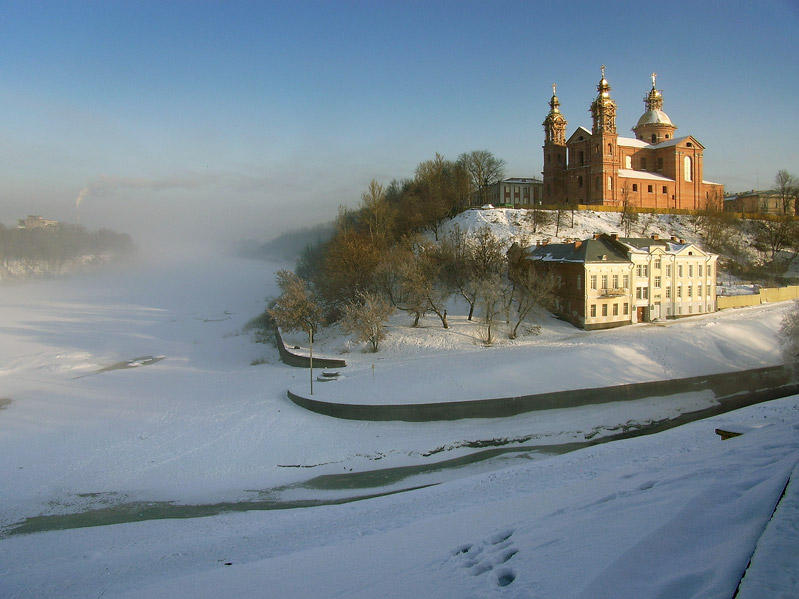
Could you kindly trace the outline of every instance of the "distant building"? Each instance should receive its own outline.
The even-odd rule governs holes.
[[[566,134],[567,121],[559,109],[560,103],[553,87],[549,113],[543,123],[545,131],[543,181],[543,200],[545,204],[623,205],[627,201],[631,206],[661,209],[703,209],[709,202],[720,201],[723,196],[723,185],[703,180],[704,146],[693,136],[674,137],[677,128],[663,110],[662,92],[655,87],[656,74],[652,74],[652,88],[644,100],[647,109],[632,129],[636,138],[620,137],[616,130],[616,104],[610,96],[611,87],[606,79],[603,64],[601,80],[597,86],[598,95],[589,108],[594,122],[591,130],[579,126],[567,139]]]
[[[754,190],[731,196],[724,197],[724,210],[737,213],[782,215],[786,214],[786,206],[788,214],[794,214],[794,199],[787,199],[787,207],[778,192],[774,191],[758,191]]]
[[[59,226],[59,221],[53,220],[45,220],[42,216],[30,215],[23,219],[18,219],[18,223],[17,227],[21,229],[29,229],[52,228]]]
[[[542,179],[532,178],[508,178],[487,187],[486,192],[487,203],[497,206],[512,206],[516,208],[523,206],[528,206],[542,203],[543,183]]]
[[[602,234],[586,240],[578,240],[571,243],[545,244],[524,248],[514,245],[509,252],[522,252],[528,267],[552,273],[556,281],[556,312],[563,318],[581,328],[589,330],[615,327],[639,322],[693,315],[716,311],[716,269],[717,255],[704,252],[695,245],[676,238],[661,240],[655,236],[651,238],[619,238],[617,234],[607,235]]]

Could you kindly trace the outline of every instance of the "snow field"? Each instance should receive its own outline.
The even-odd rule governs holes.
[[[393,490],[439,482],[431,487],[338,506],[225,514],[203,518],[162,520],[0,537],[0,597],[204,597],[262,595],[289,597],[551,597],[730,596],[799,457],[799,398],[786,398],[653,435],[551,456],[525,452],[459,469],[405,478],[384,489]],[[621,426],[673,417],[712,404],[710,396],[696,394],[522,415],[517,418],[426,423],[340,421],[304,411],[285,399],[286,388],[306,386],[309,372],[279,364],[276,351],[240,333],[245,323],[263,310],[265,296],[276,292],[272,266],[244,260],[198,259],[150,269],[89,274],[4,288],[0,325],[0,531],[31,516],[77,512],[134,501],[169,501],[181,504],[339,496],[347,493],[295,486],[315,476],[428,464],[472,453],[468,442],[499,439],[525,446],[575,442],[617,432]],[[667,323],[588,333],[541,315],[542,332],[487,348],[476,342],[474,326],[453,310],[449,332],[427,317],[416,331],[402,313],[392,318],[389,337],[378,354],[366,353],[331,329],[319,336],[318,351],[348,360],[343,380],[315,385],[319,392],[373,398],[376,385],[383,400],[414,396],[439,399],[512,395],[518,389],[552,390],[704,374],[779,364],[776,331],[789,303],[733,311]],[[795,570],[781,562],[752,577],[750,596],[757,597],[767,579],[795,592]],[[722,426],[751,425],[746,435],[722,442],[713,431]],[[791,540],[772,533],[758,547],[778,554]],[[787,502],[782,519],[796,520],[795,502]],[[141,365],[107,370],[138,359]]]

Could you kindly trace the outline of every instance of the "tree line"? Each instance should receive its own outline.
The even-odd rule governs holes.
[[[449,328],[447,304],[456,293],[469,305],[468,320],[480,315],[480,336],[485,343],[494,342],[496,323],[501,319],[508,324],[508,335],[514,339],[534,304],[551,302],[553,282],[544,276],[534,277],[521,268],[509,266],[502,240],[497,239],[487,226],[471,234],[455,228],[443,234],[442,223],[472,204],[484,203],[487,188],[504,177],[504,161],[483,150],[462,154],[455,162],[438,155],[417,165],[413,179],[392,182],[386,187],[373,179],[362,194],[357,209],[340,208],[330,239],[305,247],[294,272],[280,271],[276,276],[282,293],[269,311],[282,329],[306,332],[310,342],[322,324],[339,322],[344,330],[376,351],[385,334],[383,324],[396,309],[408,313],[410,325],[418,326],[423,315],[434,314],[443,328]]]
[[[104,255],[119,256],[132,252],[135,246],[129,234],[118,233],[108,229],[89,231],[81,226],[60,223],[52,227],[30,228],[7,227],[0,223],[0,260],[4,269],[16,262],[29,265],[45,264],[51,272],[59,272],[64,265],[83,257]]]
[[[779,283],[799,256],[799,179],[784,169],[776,173],[774,190],[779,196],[781,204],[780,214],[761,215],[757,218],[741,219],[736,214],[724,210],[723,198],[716,196],[710,198],[703,209],[696,212],[690,217],[695,229],[702,237],[708,249],[719,254],[721,263],[724,269],[739,277]]]

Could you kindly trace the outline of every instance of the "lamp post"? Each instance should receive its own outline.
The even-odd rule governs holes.
[[[310,395],[313,395],[313,330],[312,327],[309,331],[309,354],[310,376]]]

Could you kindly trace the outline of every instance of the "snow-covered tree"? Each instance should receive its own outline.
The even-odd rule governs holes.
[[[287,270],[279,270],[276,274],[276,278],[282,293],[276,300],[274,306],[267,311],[275,320],[279,327],[287,331],[302,331],[309,335],[309,340],[312,341],[314,335],[322,325],[323,321],[321,304],[316,298],[309,284],[292,272]]]

